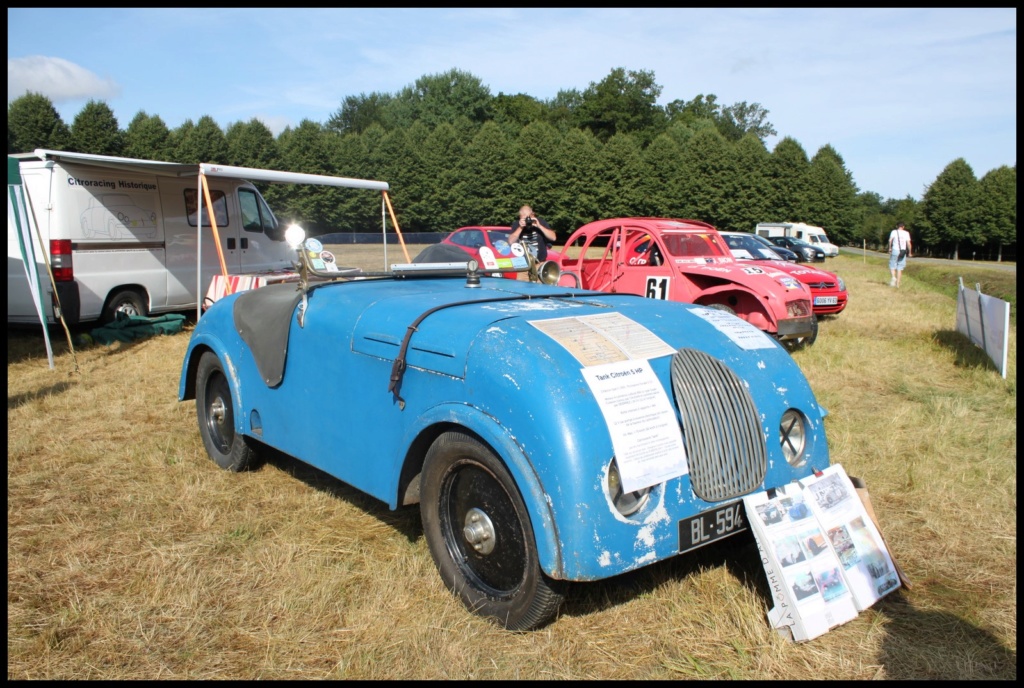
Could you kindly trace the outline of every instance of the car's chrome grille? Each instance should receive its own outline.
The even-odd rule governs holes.
[[[811,289],[818,289],[822,290],[827,289],[834,289],[836,285],[834,282],[829,282],[825,282],[811,283],[807,283]]]
[[[766,449],[756,408],[746,386],[741,379],[720,361],[698,350],[682,348],[674,354],[671,364],[671,376],[673,391],[682,419],[682,427],[691,481],[695,494],[706,501],[719,501],[748,493],[762,484],[766,470]]]

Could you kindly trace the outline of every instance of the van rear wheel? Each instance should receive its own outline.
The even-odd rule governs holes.
[[[122,289],[112,294],[109,298],[102,317],[104,323],[109,323],[115,320],[118,312],[131,316],[148,317],[148,310],[144,298],[134,289]]]

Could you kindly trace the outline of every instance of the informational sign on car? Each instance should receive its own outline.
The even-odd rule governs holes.
[[[613,444],[624,491],[631,492],[652,486],[688,473],[685,450],[671,403],[648,361],[624,361],[596,367],[584,368],[582,372],[604,416]]]

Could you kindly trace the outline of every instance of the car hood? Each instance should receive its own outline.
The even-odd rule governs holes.
[[[769,260],[739,259],[742,262],[757,265],[763,267],[770,267],[775,270],[785,273],[798,278],[802,281],[817,281],[831,280],[833,281],[837,279],[835,274],[815,268],[805,264],[793,264],[785,261]]]
[[[697,263],[689,261],[676,261],[677,269],[685,274],[720,280],[728,280],[746,287],[758,294],[769,293],[784,297],[791,293],[803,293],[802,287],[798,284],[787,286],[784,282],[792,282],[793,278],[776,264],[780,261],[769,261],[767,265],[757,261],[737,261],[733,259],[717,258],[715,263]]]
[[[457,298],[452,299],[452,290],[431,279],[405,285],[398,289],[393,285],[361,310],[352,332],[352,351],[392,360],[401,353],[403,342],[408,338],[405,353],[408,364],[457,377],[465,375],[465,354],[482,331],[501,320],[531,315],[548,317],[576,309],[576,305],[548,297],[529,298],[531,291],[526,283],[506,289],[493,284],[496,280],[486,279],[482,288],[468,289]]]

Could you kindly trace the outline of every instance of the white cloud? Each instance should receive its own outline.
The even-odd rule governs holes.
[[[73,100],[94,100],[105,101],[119,95],[121,90],[117,83],[110,79],[105,79],[86,69],[65,59],[36,55],[8,60],[8,103],[30,92],[42,94],[47,97],[55,104]]]

